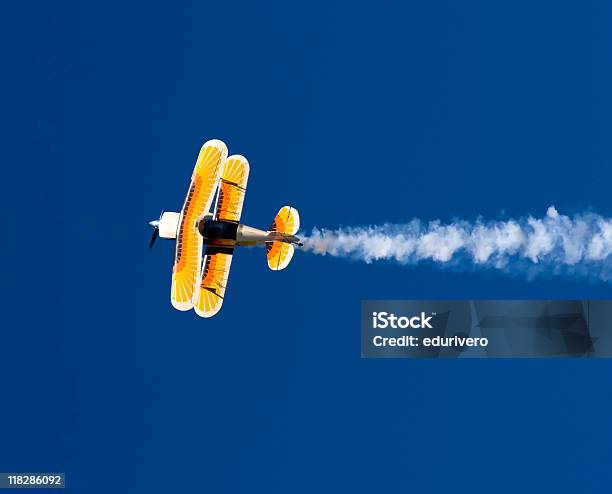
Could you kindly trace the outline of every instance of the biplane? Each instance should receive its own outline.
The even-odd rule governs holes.
[[[294,208],[286,205],[280,209],[269,228],[265,231],[240,223],[249,174],[249,164],[246,158],[240,155],[228,156],[227,146],[222,141],[214,139],[206,142],[201,149],[191,179],[191,183],[181,212],[162,212],[160,218],[149,223],[154,229],[150,243],[151,249],[158,237],[176,240],[171,289],[171,303],[177,310],[186,311],[192,309],[201,317],[212,317],[219,311],[223,303],[234,250],[239,246],[265,246],[268,266],[273,270],[281,270],[287,267],[294,254],[294,246],[302,245],[296,234],[300,225],[299,212]]]

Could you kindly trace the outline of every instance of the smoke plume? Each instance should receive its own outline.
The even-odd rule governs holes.
[[[425,262],[463,267],[468,266],[523,272],[531,276],[539,273],[558,274],[578,274],[607,281],[612,281],[612,220],[593,213],[578,214],[571,217],[560,214],[552,205],[543,218],[528,217],[503,221],[456,221],[446,224],[436,221],[426,223],[416,219],[401,225],[386,224],[366,227],[349,227],[333,230],[314,228],[311,234],[304,238],[304,249],[315,254],[353,259],[369,263],[381,260],[387,260],[407,265]]]

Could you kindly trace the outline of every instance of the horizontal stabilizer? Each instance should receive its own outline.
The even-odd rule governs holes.
[[[279,211],[275,217],[268,231],[291,235],[295,235],[299,229],[300,225],[300,220],[298,210],[290,206],[284,206]]]
[[[294,248],[292,244],[279,241],[274,241],[266,244],[268,266],[272,270],[281,270],[286,268],[292,259],[294,252]]]

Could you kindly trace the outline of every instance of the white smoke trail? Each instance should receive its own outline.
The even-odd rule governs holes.
[[[572,273],[599,278],[605,281],[612,281],[612,220],[593,213],[586,213],[570,217],[559,214],[552,205],[543,218],[528,217],[516,220],[485,222],[479,220],[475,222],[457,221],[447,224],[436,221],[425,223],[416,219],[402,225],[387,224],[367,227],[349,227],[332,230],[314,228],[310,236],[304,237],[304,249],[315,254],[355,259],[369,263],[379,260],[392,260],[402,264],[414,264],[425,261],[444,264],[463,265],[467,259],[473,266],[493,268],[511,271],[526,271],[531,275],[541,272],[553,274]]]

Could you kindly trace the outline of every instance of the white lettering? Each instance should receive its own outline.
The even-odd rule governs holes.
[[[399,328],[403,329],[410,328],[416,329],[425,328],[434,329],[430,322],[433,317],[432,315],[426,316],[425,312],[421,312],[420,316],[411,316],[413,317],[403,316],[399,317],[392,313],[390,314],[386,312],[372,312],[372,327],[378,329],[384,329],[389,327],[395,329]]]

